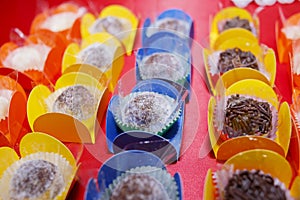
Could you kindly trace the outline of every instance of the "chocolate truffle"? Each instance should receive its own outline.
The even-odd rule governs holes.
[[[273,116],[271,108],[268,102],[259,101],[252,98],[245,97],[237,94],[229,97],[227,103],[225,110],[225,116],[223,128],[223,133],[226,134],[230,138],[247,135],[257,135],[261,136],[264,135],[267,137],[272,137],[273,122],[272,121]]]
[[[286,195],[286,191],[283,190],[278,183],[269,175],[267,175],[258,170],[250,171],[244,170],[233,174],[233,176],[229,179],[228,183],[225,188],[224,195],[224,200],[239,200],[243,199],[248,200],[283,200],[287,199]]]
[[[242,51],[242,50],[238,48],[234,48],[232,49],[228,49],[220,53],[219,58],[218,65],[218,69],[220,73],[224,73],[232,69],[242,67],[246,67],[251,68],[257,70],[259,70],[257,60],[255,56],[249,51]]]
[[[62,175],[57,166],[56,166],[50,162],[43,160],[30,160],[23,163],[16,171],[11,180],[10,185],[10,198],[15,200],[28,199],[41,199],[45,198],[53,199],[60,194],[62,190],[65,186],[65,183]]]
[[[168,195],[165,190],[161,183],[160,183],[154,178],[148,175],[144,174],[133,174],[127,176],[120,181],[116,187],[112,192],[112,194],[110,198],[110,200],[130,200],[134,199],[135,200],[167,200],[169,199]]]
[[[157,26],[159,29],[160,30],[166,30],[178,32],[182,34],[188,34],[188,27],[187,23],[181,20],[176,19],[172,18],[166,18],[157,22]]]
[[[81,85],[72,85],[74,86],[70,86],[63,90],[63,91],[56,99],[53,104],[52,111],[66,114],[70,115],[79,120],[84,120],[90,118],[95,112],[97,104],[97,100],[93,94],[85,87]]]
[[[227,20],[226,21],[223,26],[222,28],[222,32],[223,31],[233,28],[242,28],[247,30],[252,31],[252,29],[248,20],[246,19],[242,19],[238,16],[231,19]]]
[[[170,118],[174,110],[173,110],[176,105],[174,99],[166,95],[161,94],[153,92],[136,92],[128,96],[123,99],[123,105],[121,105],[121,119],[122,117],[121,123],[134,129],[149,131],[155,133],[160,132],[163,128],[168,126],[169,123],[171,123]]]
[[[175,82],[185,77],[186,73],[187,70],[186,70],[184,65],[180,62],[180,58],[174,54],[168,53],[155,53],[147,57],[145,57],[140,65],[140,71],[142,79],[161,78],[174,81]]]
[[[91,26],[90,31],[92,34],[105,31],[115,36],[118,36],[119,33],[123,31],[124,31],[124,27],[120,19],[116,17],[112,16],[108,16],[104,18],[101,18],[95,21],[93,25]]]
[[[94,43],[81,51],[80,52],[78,55],[77,62],[79,63],[83,63],[87,64],[92,65],[98,68],[102,71],[106,71],[108,67],[112,64],[113,58],[113,54],[110,48],[107,46],[103,44],[98,43]]]

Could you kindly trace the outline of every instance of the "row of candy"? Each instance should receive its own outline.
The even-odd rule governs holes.
[[[1,48],[1,62],[0,73],[3,77],[3,101],[7,102],[7,107],[2,109],[3,117],[1,134],[7,139],[4,144],[14,146],[22,129],[23,121],[26,125],[26,109],[30,130],[45,132],[65,142],[95,142],[95,133],[97,129],[97,120],[101,121],[106,106],[108,102],[109,92],[113,91],[124,64],[124,52],[131,52],[138,22],[135,16],[126,8],[116,5],[109,6],[103,9],[98,19],[93,21],[90,26],[94,24],[99,28],[98,33],[91,32],[87,34],[92,29],[88,25],[91,17],[91,13],[86,13],[86,9],[77,5],[68,3],[49,10],[36,16],[31,26],[31,34],[26,38],[21,34],[12,38],[12,42],[5,43]],[[124,35],[125,40],[119,40],[110,29],[115,23],[123,20],[130,24],[130,29],[121,23],[121,28],[125,31]],[[13,93],[8,91],[20,90],[24,98],[13,104],[9,104]],[[123,50],[121,42],[122,41],[128,50]],[[19,82],[7,81],[9,77]],[[28,102],[25,93],[29,93]],[[60,134],[68,129],[68,133]],[[29,131],[28,125],[24,127]],[[23,105],[17,107],[15,104]],[[100,110],[97,114],[98,106]],[[13,126],[14,122],[18,126]],[[81,94],[84,98],[80,99]]]
[[[137,50],[135,72],[125,74],[119,81],[116,94],[111,99],[108,109],[106,121],[106,132],[108,148],[112,153],[118,153],[103,164],[98,173],[98,179],[90,179],[85,195],[85,199],[126,199],[130,197],[145,199],[182,199],[181,179],[177,172],[172,178],[167,172],[163,163],[170,163],[179,159],[183,130],[185,107],[185,101],[189,101],[188,93],[191,77],[191,69],[190,36],[192,32],[192,19],[181,10],[171,9],[162,12],[152,24],[149,18],[145,20],[142,36],[142,48]]]
[[[299,179],[298,174],[293,174],[295,170],[285,158],[288,153],[291,139],[292,127],[289,103],[280,101],[280,96],[274,88],[276,72],[276,59],[273,50],[264,45],[258,43],[258,30],[254,24],[258,24],[246,10],[231,7],[225,8],[215,15],[212,25],[210,37],[210,47],[204,50],[205,65],[208,82],[213,95],[210,99],[208,107],[208,119],[209,137],[214,154],[217,160],[226,161],[222,169],[216,172],[208,171],[204,195],[204,199],[238,199],[242,198],[273,199],[288,199],[299,198],[298,190]],[[275,170],[275,161],[286,170],[287,175]],[[291,195],[286,189],[290,187],[294,179]]]
[[[192,32],[192,20],[187,14],[180,10],[174,9],[163,11],[152,24],[149,18],[145,20],[142,32],[142,48],[137,49],[135,67],[135,73],[129,73],[123,76],[119,81],[118,90],[109,103],[106,121],[106,131],[108,147],[110,151],[115,153],[125,149],[140,149],[154,153],[166,162],[173,162],[179,158],[182,139],[185,107],[185,102],[190,87],[191,69],[190,36]]]
[[[71,4],[64,4],[37,16],[33,22],[31,30],[32,34],[27,38],[13,38],[15,43],[10,42],[3,45],[1,49],[2,67],[1,85],[2,99],[6,106],[3,110],[3,120],[1,120],[1,146],[9,146],[14,148],[4,147],[0,149],[3,153],[3,160],[10,160],[3,168],[1,174],[1,185],[7,192],[2,194],[1,199],[14,198],[50,198],[65,199],[77,169],[75,159],[68,149],[60,142],[82,143],[94,143],[109,99],[109,93],[115,88],[124,63],[124,52],[130,54],[132,49],[138,21],[130,11],[123,7],[114,5],[103,9],[98,19],[89,13],[85,14],[85,9]],[[125,131],[137,129],[137,139],[143,139],[144,133],[149,138],[153,136],[152,150],[161,146],[172,147],[170,151],[178,160],[182,134],[184,106],[182,100],[183,96],[180,87],[189,85],[191,73],[189,61],[190,61],[189,46],[184,34],[191,32],[191,19],[184,13],[178,10],[170,10],[161,14],[152,25],[148,19],[144,24],[143,37],[143,42],[145,49],[139,49],[136,74],[139,80],[152,79],[141,81],[132,90],[135,94],[117,101],[115,95],[111,100],[107,117],[107,141],[109,149],[113,152],[110,144]],[[177,183],[172,179],[172,199],[181,199],[180,178],[176,177]],[[119,140],[124,144],[124,149],[128,149],[128,145],[141,142],[128,140],[128,136]],[[149,75],[148,69],[153,70],[153,66],[161,64],[162,71]],[[17,162],[18,156],[13,149],[20,145],[19,155],[24,158]],[[168,132],[176,147],[175,156],[173,144],[169,144]],[[168,43],[160,43],[162,33]],[[152,78],[170,78],[169,82]],[[110,176],[100,180],[113,181]],[[132,111],[131,101],[137,107]],[[37,132],[28,134],[30,128]],[[150,159],[158,159],[154,155],[150,155]],[[121,41],[127,50],[122,50]],[[175,50],[179,51],[176,56],[172,54]],[[180,59],[176,59],[178,55],[185,55]],[[178,69],[172,69],[174,62]],[[162,77],[157,76],[165,73],[169,74]],[[123,81],[134,82],[131,78]],[[141,152],[142,156],[149,155],[145,152]],[[157,25],[157,30],[149,28]],[[45,180],[36,183],[39,178]],[[183,33],[176,32],[183,29]],[[164,137],[157,136],[164,133]],[[145,61],[144,57],[151,61]],[[117,102],[116,106],[111,102]],[[150,143],[148,139],[144,143]],[[174,38],[181,43],[175,42]],[[158,47],[155,43],[163,46]],[[152,160],[149,165],[153,165]],[[136,149],[141,147],[132,147]]]
[[[83,146],[79,144],[72,154],[66,146],[59,141],[76,143],[87,142],[95,142],[95,136],[97,129],[97,122],[100,122],[108,101],[108,91],[113,91],[124,62],[123,53],[131,51],[137,26],[137,20],[129,10],[120,6],[110,6],[103,10],[98,20],[94,20],[100,34],[92,32],[87,36],[88,23],[92,14],[87,13],[85,8],[70,4],[63,4],[36,16],[32,24],[30,37],[24,38],[22,34],[12,36],[12,40],[1,47],[1,132],[1,146],[10,146],[0,148],[1,160],[0,186],[2,192],[0,198],[5,199],[15,198],[20,199],[65,199],[76,175],[77,167],[76,159],[80,158]],[[120,40],[109,34],[111,24],[111,20],[119,22],[118,17],[131,24],[130,30]],[[123,50],[122,46],[120,41],[126,43],[129,50]],[[77,40],[82,39],[80,48]],[[39,132],[28,133],[31,129]]]
[[[254,0],[255,3],[260,6],[271,6],[275,4],[277,2],[283,4],[289,4],[294,2],[296,0]],[[242,8],[246,7],[252,2],[254,1],[252,0],[232,0],[233,3],[237,6]]]

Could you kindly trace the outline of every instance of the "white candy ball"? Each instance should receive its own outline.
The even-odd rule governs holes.
[[[247,6],[249,5],[247,4],[249,4],[254,0],[232,0],[232,2],[238,7],[243,8]]]
[[[292,3],[296,0],[278,0],[279,3],[286,4]]]

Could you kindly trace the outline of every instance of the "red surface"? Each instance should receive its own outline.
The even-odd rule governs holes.
[[[204,86],[198,69],[202,69],[202,57],[200,46],[194,46],[193,57],[194,64],[192,86],[194,93],[192,97],[197,106],[190,105],[186,113],[188,119],[185,125],[182,156],[178,162],[167,167],[170,173],[180,172],[183,181],[184,195],[184,199],[202,199],[203,189],[203,185],[207,169],[211,167],[215,169],[218,165],[210,152],[209,156],[209,143],[207,135],[207,122],[206,118],[207,103],[209,95]],[[157,14],[166,9],[171,8],[180,8],[191,15],[195,22],[195,41],[202,44],[206,39],[209,32],[209,20],[212,15],[218,11],[219,1],[201,0],[186,1],[180,0],[166,0],[162,1],[156,0],[130,0],[126,1],[122,0],[110,0],[93,3],[91,0],[83,5],[94,5],[93,11],[97,13],[105,6],[112,3],[118,3],[126,6],[134,12],[141,19],[140,26],[146,17],[154,18]],[[35,15],[42,10],[39,6],[48,5],[52,6],[64,1],[60,0],[45,1],[35,0],[28,1],[18,0],[11,0],[9,1],[0,1],[0,44],[9,40],[9,32],[12,27],[19,27],[26,35],[29,30],[30,23]],[[87,182],[90,177],[96,177],[97,171],[101,165],[107,158],[111,156],[107,151],[104,135],[104,133],[99,133],[96,145],[86,145],[83,152],[81,160],[81,165],[78,174],[79,180],[72,190],[69,199],[83,199],[84,190]],[[275,6],[267,7],[259,13],[260,23],[261,42],[276,50],[274,26],[275,22],[278,18],[278,3]],[[280,92],[283,96],[283,100],[291,101],[291,88],[289,84],[289,78],[286,69],[289,66],[283,65],[277,65],[277,71],[276,84]],[[282,6],[284,13],[288,16],[296,12],[300,12],[300,1],[291,5],[286,5]],[[126,57],[126,64],[124,72],[130,70],[134,65],[134,56]],[[252,4],[247,8],[253,12],[256,6]],[[223,0],[224,5],[231,5],[230,0]],[[137,40],[136,47],[140,47],[140,39]],[[197,117],[198,121],[191,121]]]

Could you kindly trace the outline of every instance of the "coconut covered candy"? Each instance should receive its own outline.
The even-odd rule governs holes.
[[[139,130],[146,131],[162,135],[178,118],[181,111],[177,108],[178,104],[176,100],[166,95],[155,92],[142,91],[144,92],[133,92],[126,96],[119,99],[119,104],[117,108],[114,112],[116,122],[121,129],[125,131],[132,130]]]
[[[129,170],[122,174],[114,180],[112,184],[106,189],[105,193],[101,196],[100,200],[128,200],[132,199],[139,200],[178,200],[178,187],[174,179],[167,171],[160,168],[149,166],[143,166],[141,167],[133,168]]]
[[[140,75],[143,80],[147,79],[156,78],[160,78],[170,80],[175,82],[182,81],[187,75],[187,61],[186,63],[182,62],[183,58],[181,58],[177,55],[170,53],[162,52],[158,52],[150,55],[144,58],[139,65]]]
[[[131,26],[130,22],[126,19],[124,18],[120,18],[113,16],[108,16],[106,17],[97,19],[89,29],[89,31],[92,35],[93,34],[100,32],[107,32],[112,35],[113,35],[121,40],[125,37],[127,35],[121,32],[127,31],[129,33],[128,31],[131,30]]]
[[[192,37],[192,25],[193,21],[191,17],[188,14],[181,10],[177,9],[168,9],[163,12],[157,17],[155,21],[151,24],[147,22],[144,24],[144,28],[148,28],[146,33],[148,38],[149,37],[158,32],[170,32],[176,34],[181,37],[187,39],[189,38],[187,37]]]
[[[77,63],[83,63],[91,65],[96,67],[102,71],[104,72],[105,70],[109,68],[112,63],[113,59],[113,53],[110,47],[106,46],[105,44],[95,43],[83,49],[78,53],[77,58]]]
[[[56,91],[49,96],[45,101],[47,105],[50,112],[56,112],[66,114],[72,116],[78,120],[83,121],[88,119],[93,116],[97,109],[100,93],[97,89],[90,86],[78,85],[73,85],[68,87],[62,88]]]

